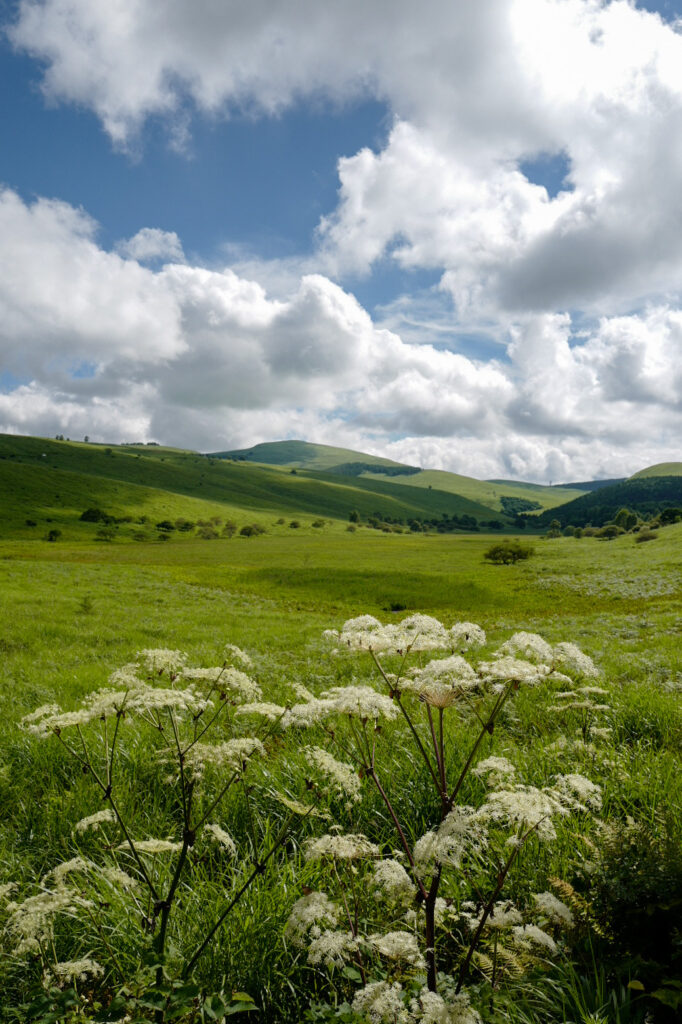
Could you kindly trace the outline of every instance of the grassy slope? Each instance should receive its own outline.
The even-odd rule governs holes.
[[[632,475],[630,479],[635,479],[651,477],[676,476],[682,476],[682,462],[674,462],[670,463],[661,463],[646,468]]]
[[[396,467],[402,464],[370,455],[340,448],[292,440],[260,444],[248,449],[217,453],[217,457],[229,457],[262,464],[321,472],[333,472],[338,467],[356,463],[377,465],[377,472],[366,471],[361,474],[366,480],[382,479],[404,486],[438,490],[459,495],[469,501],[481,504],[498,513],[501,509],[499,498],[503,495],[524,498],[536,501],[544,508],[552,508],[577,497],[584,492],[578,488],[551,488],[540,485],[505,481],[484,481],[439,470],[423,470],[403,476],[382,475],[381,467]]]
[[[248,542],[118,545],[44,545],[0,541],[0,804],[9,809],[0,827],[0,882],[35,879],[77,851],[71,831],[78,819],[102,807],[88,778],[72,770],[56,745],[34,740],[17,730],[16,720],[39,704],[56,699],[71,707],[85,693],[105,684],[108,674],[145,647],[180,647],[203,664],[212,664],[225,641],[241,644],[254,656],[258,677],[270,697],[284,699],[286,682],[299,681],[318,690],[355,676],[374,680],[369,657],[332,658],[320,639],[321,630],[365,611],[387,619],[386,608],[392,600],[443,618],[479,621],[488,631],[491,650],[514,629],[538,630],[551,641],[573,640],[597,660],[613,706],[614,760],[577,762],[551,752],[569,726],[546,710],[554,691],[541,686],[518,694],[509,717],[485,744],[485,754],[504,754],[520,765],[524,778],[540,786],[553,771],[579,770],[604,786],[604,818],[655,820],[680,804],[679,748],[682,722],[675,682],[682,673],[676,567],[682,563],[682,525],[665,528],[656,542],[639,546],[628,536],[608,544],[568,538],[538,542],[536,557],[512,567],[495,567],[482,561],[487,537],[395,536],[371,532],[320,534],[289,531]],[[219,986],[224,975],[233,988],[251,992],[263,1006],[262,1024],[297,1024],[317,982],[300,957],[294,963],[280,938],[286,917],[302,886],[324,887],[309,868],[292,875],[281,859],[218,938],[201,975],[207,985]],[[546,884],[546,873],[571,879],[574,861],[584,863],[585,849],[566,840],[527,857],[509,888],[512,899]],[[225,900],[223,874],[213,882],[200,876],[180,918],[201,934]],[[147,800],[134,810],[146,835],[174,835],[178,811],[146,775]],[[399,809],[415,829],[422,830],[414,759],[395,756],[389,764]],[[26,1020],[6,1008],[19,1003],[40,971],[16,966],[7,955],[0,964],[0,1012],[8,1022]],[[368,794],[362,808],[341,824],[388,843],[394,839],[385,815]],[[510,1021],[547,1022],[546,1011]],[[227,819],[224,823],[245,844],[244,829]],[[267,781],[288,791],[288,773]]]
[[[587,494],[554,510],[548,510],[537,517],[541,526],[547,526],[554,517],[564,526],[568,525],[581,526],[588,524],[598,527],[613,519],[622,507],[643,515],[654,515],[666,507],[682,507],[682,476],[648,476],[644,475]]]
[[[150,515],[159,518],[209,518],[217,513],[244,521],[263,514],[323,516],[347,521],[349,511],[356,508],[363,517],[375,514],[397,518],[420,518],[467,512],[480,520],[489,519],[489,510],[443,491],[405,490],[391,482],[368,482],[349,478],[285,473],[273,467],[255,466],[208,458],[193,452],[155,447],[111,447],[3,435],[0,439],[0,483],[3,495],[1,521],[5,534],[26,531],[25,518],[36,519],[42,528],[46,519],[54,519],[59,529],[70,522],[75,525],[81,511],[95,504],[114,514]],[[205,504],[190,507],[177,499],[200,498]]]
[[[402,465],[391,460],[351,450],[296,440],[290,440],[258,444],[249,449],[245,449],[214,453],[217,458],[229,458],[264,464],[280,465],[324,471],[340,464],[356,462],[372,463],[378,466],[398,466]]]
[[[473,478],[438,470],[424,470],[414,475],[390,478],[402,486],[427,488],[431,487],[458,494],[470,500],[484,505],[495,512],[500,510],[500,496],[516,497],[538,502],[544,508],[553,508],[580,496],[583,492],[578,489],[564,488],[553,488],[527,483],[481,481]],[[375,475],[371,473],[370,479],[376,479]]]

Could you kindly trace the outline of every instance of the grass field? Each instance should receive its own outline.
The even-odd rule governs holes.
[[[284,529],[251,539],[127,544],[0,542],[0,678],[2,767],[0,771],[0,883],[18,882],[23,895],[57,863],[97,848],[74,838],[74,823],[101,806],[87,776],[74,769],[53,741],[38,741],[17,729],[17,721],[36,706],[56,700],[68,709],[144,648],[181,648],[195,664],[212,665],[227,641],[248,651],[267,699],[285,701],[290,683],[301,682],[316,692],[333,684],[374,678],[368,656],[334,658],[321,638],[322,630],[363,612],[391,622],[418,610],[445,621],[474,620],[487,630],[489,651],[517,630],[535,631],[553,643],[570,639],[595,659],[602,673],[612,737],[601,753],[560,745],[576,726],[549,714],[552,694],[521,692],[485,750],[510,756],[532,781],[556,769],[581,771],[604,787],[603,818],[623,830],[629,816],[646,832],[646,852],[620,875],[613,864],[631,855],[632,836],[584,870],[598,835],[590,825],[585,843],[566,827],[554,846],[524,857],[510,882],[510,895],[518,899],[556,874],[586,892],[597,920],[610,919],[614,933],[607,941],[584,922],[554,968],[534,965],[526,979],[509,979],[511,1004],[501,990],[496,1011],[483,1019],[518,1021],[587,1021],[587,1003],[603,1021],[673,1020],[663,1003],[642,997],[632,1005],[629,979],[659,989],[679,966],[676,941],[654,956],[637,943],[645,921],[667,935],[682,876],[678,860],[666,853],[682,840],[680,746],[682,524],[663,529],[655,543],[637,545],[631,535],[606,544],[593,539],[536,541],[536,556],[514,566],[491,566],[482,559],[490,537],[415,536]],[[311,998],[334,1002],[348,998],[354,984],[340,973],[308,966],[304,955],[281,940],[285,921],[303,886],[321,886],[319,870],[300,859],[300,842],[319,827],[302,821],[276,861],[251,890],[200,965],[198,977],[207,986],[245,990],[257,1001],[263,1021],[300,1021]],[[166,793],[158,771],[131,739],[125,747],[126,807],[148,835],[170,835],[177,826],[177,807]],[[176,955],[205,930],[226,883],[220,873],[198,864],[172,933]],[[432,813],[424,781],[412,759],[396,760],[397,746],[383,754],[396,806],[420,834]],[[14,957],[9,941],[0,969],[4,1021],[29,1020],[21,1005],[41,974],[36,960]],[[368,791],[356,810],[333,809],[343,828],[365,832],[376,841],[395,842],[382,804]],[[253,779],[304,800],[297,739],[284,737],[275,774]],[[97,933],[65,927],[55,935],[62,958],[105,953]],[[131,924],[109,933],[121,960],[132,973],[143,937]],[[262,835],[281,818],[268,796],[253,795],[252,808]],[[225,822],[237,840],[249,844],[247,824],[237,802],[227,808]],[[451,735],[454,765],[472,726],[456,720]],[[476,998],[489,998],[483,976],[472,989]],[[140,806],[133,782],[141,776],[147,796]],[[611,1017],[599,1008],[611,999]],[[590,965],[596,948],[601,962]]]

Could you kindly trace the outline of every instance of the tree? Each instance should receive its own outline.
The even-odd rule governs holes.
[[[512,541],[504,541],[490,547],[484,554],[484,558],[494,564],[511,564],[521,560],[529,559],[534,553],[534,548],[530,545],[526,544],[522,544],[517,540]]]

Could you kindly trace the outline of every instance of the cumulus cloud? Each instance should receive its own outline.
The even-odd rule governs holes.
[[[165,259],[175,261],[181,261],[185,258],[178,234],[155,228],[143,228],[132,237],[118,242],[115,250],[121,255],[141,262]]]
[[[296,260],[263,262],[242,252],[228,269],[190,265],[175,234],[148,226],[110,252],[97,245],[97,227],[84,212],[51,199],[27,205],[9,189],[0,193],[0,348],[5,369],[26,382],[1,398],[0,415],[7,429],[66,430],[85,408],[92,436],[152,436],[209,449],[296,434],[483,476],[524,476],[536,479],[621,475],[650,462],[679,458],[682,363],[682,33],[626,0],[423,0],[347,0],[342,5],[303,1],[119,0],[20,0],[9,35],[16,46],[42,60],[46,94],[92,108],[116,144],[126,146],[151,116],[163,115],[178,136],[197,112],[228,116],[235,109],[271,114],[309,97],[346,101],[370,95],[386,103],[394,121],[381,151],[365,149],[340,159],[338,205],[321,220],[312,253]],[[432,293],[422,301],[424,330],[409,319],[420,307],[408,297],[392,305],[377,324],[341,284],[388,259],[407,270],[426,270],[439,277],[441,306]],[[557,195],[533,180],[534,159],[559,153],[569,169]],[[486,347],[454,351],[463,330],[490,338]]]
[[[485,362],[427,344],[412,344],[375,323],[354,297],[323,275],[306,274],[287,297],[272,298],[263,286],[236,273],[171,262],[154,271],[97,245],[95,224],[82,212],[64,204],[40,199],[30,206],[8,190],[0,198],[0,241],[0,279],[0,341],[4,367],[24,381],[0,394],[0,430],[42,434],[63,433],[112,440],[157,438],[210,451],[295,434],[479,476],[522,476],[540,479],[622,473],[663,458],[673,458],[682,425],[682,310],[659,306],[636,315],[601,318],[590,332],[575,332],[568,314],[527,315],[511,329],[506,355]]]
[[[321,222],[321,270],[334,274],[368,269],[385,254],[405,266],[439,268],[461,315],[498,316],[579,308],[606,314],[629,311],[648,298],[679,292],[682,275],[682,195],[682,35],[658,16],[622,0],[493,0],[475,5],[468,0],[378,0],[321,5],[317,0],[232,2],[127,0],[101,6],[86,0],[21,0],[10,35],[16,45],[45,62],[44,90],[50,95],[94,108],[114,140],[124,144],[152,114],[186,127],[189,106],[215,115],[238,108],[273,113],[311,95],[346,100],[370,94],[385,101],[397,121],[382,153],[365,150],[340,161],[340,208]],[[570,166],[566,190],[553,198],[521,172],[533,156],[562,153]],[[151,240],[136,235],[138,250]]]

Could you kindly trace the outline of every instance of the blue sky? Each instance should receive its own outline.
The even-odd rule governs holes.
[[[407,0],[347,3],[342,10],[255,0],[251,3],[169,0],[162,19],[153,1],[117,0],[111,10],[80,0],[22,0],[2,6],[5,35],[0,48],[0,178],[2,193],[0,430],[120,439],[134,435],[206,449],[298,436],[479,475],[549,479],[620,475],[679,454],[679,299],[682,262],[676,146],[682,114],[680,3],[594,3],[589,0],[491,0],[479,7],[429,0],[419,20]],[[128,33],[121,34],[113,7],[129,12]]]

